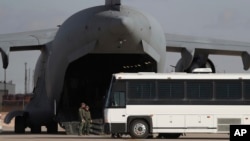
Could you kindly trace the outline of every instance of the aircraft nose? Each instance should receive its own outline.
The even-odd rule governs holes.
[[[112,34],[119,35],[125,35],[130,33],[130,32],[133,28],[133,22],[130,18],[126,17],[119,17],[114,19],[113,19],[110,24],[110,30]]]

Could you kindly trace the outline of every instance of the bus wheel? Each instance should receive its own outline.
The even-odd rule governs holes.
[[[160,133],[158,136],[158,138],[164,138],[171,139],[175,139],[179,138],[182,134],[180,133]]]
[[[148,125],[145,121],[141,120],[134,120],[130,125],[130,134],[132,138],[147,138],[149,134],[149,129]]]

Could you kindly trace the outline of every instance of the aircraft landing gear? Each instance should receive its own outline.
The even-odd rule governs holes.
[[[31,133],[41,133],[41,126],[37,125],[32,125],[31,128]]]
[[[26,124],[26,120],[25,117],[21,116],[16,116],[15,119],[15,128],[14,129],[15,133],[21,134],[25,133]]]
[[[58,126],[57,122],[53,121],[52,121],[47,124],[49,125],[46,125],[48,135],[49,134],[54,134],[58,133]]]

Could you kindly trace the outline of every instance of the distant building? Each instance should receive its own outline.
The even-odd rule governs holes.
[[[4,94],[15,94],[15,84],[12,83],[12,81],[6,83],[6,91],[5,89],[5,85],[3,81],[0,81],[0,105],[2,105],[2,103],[3,99],[2,99]]]
[[[6,83],[6,88],[7,94],[15,94],[15,84],[12,83],[12,81],[10,81]],[[4,92],[5,86],[4,87],[4,82],[2,81],[0,81],[0,93],[3,92]]]

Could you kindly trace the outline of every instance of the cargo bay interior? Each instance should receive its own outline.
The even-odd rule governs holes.
[[[113,73],[126,72],[157,72],[157,64],[155,60],[146,54],[88,54],[77,60],[73,62],[68,66],[67,71],[65,76],[63,92],[60,102],[60,107],[61,111],[59,111],[58,115],[62,115],[60,121],[73,121],[78,120],[78,109],[81,102],[84,102],[91,107],[90,108],[92,119],[99,119],[103,117],[103,109],[105,96],[108,91],[111,79]]]

